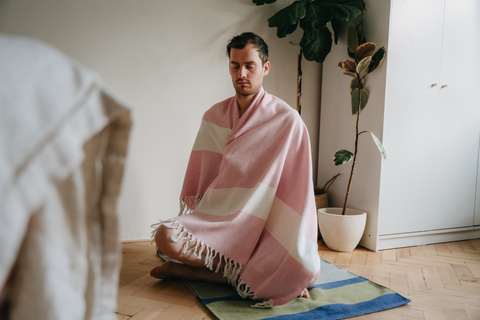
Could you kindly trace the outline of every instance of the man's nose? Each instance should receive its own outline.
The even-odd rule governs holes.
[[[245,78],[246,76],[246,69],[245,67],[241,67],[239,70],[239,72],[238,77],[241,78]]]

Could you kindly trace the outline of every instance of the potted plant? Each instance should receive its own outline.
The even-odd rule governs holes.
[[[324,208],[318,210],[318,219],[321,234],[326,244],[330,249],[338,251],[352,251],[358,244],[363,234],[366,222],[366,213],[360,210],[348,209],[347,207],[358,151],[359,136],[369,132],[383,159],[386,159],[385,149],[379,140],[371,131],[367,130],[359,132],[359,124],[360,114],[365,108],[369,99],[369,92],[365,89],[366,77],[378,68],[382,63],[387,52],[383,46],[375,52],[376,48],[375,44],[371,42],[367,42],[359,45],[359,38],[356,29],[353,24],[349,24],[347,31],[347,49],[348,55],[353,59],[347,59],[337,64],[345,71],[344,74],[352,78],[350,84],[350,88],[352,115],[356,116],[356,129],[354,149],[353,152],[343,149],[336,151],[333,160],[335,166],[339,166],[352,161],[351,170],[346,192],[343,208]]]
[[[272,16],[268,20],[269,27],[277,27],[277,36],[282,39],[295,31],[299,24],[304,33],[299,43],[300,49],[297,62],[297,90],[296,109],[301,115],[302,77],[302,59],[304,56],[306,60],[322,63],[331,50],[333,41],[337,44],[338,40],[338,30],[342,21],[349,21],[355,18],[365,10],[365,5],[364,0],[351,0],[347,1],[329,0],[302,0],[295,1]],[[336,176],[328,181],[324,188],[314,187],[317,209],[328,206],[328,187],[335,180]],[[252,0],[257,6],[274,3],[277,0]],[[333,31],[333,40],[332,39],[332,34],[328,28],[330,23]]]
[[[323,62],[330,51],[332,46],[332,34],[327,27],[330,22],[334,33],[334,40],[336,45],[338,38],[338,32],[340,21],[350,21],[359,15],[365,8],[365,4],[363,0],[351,0],[347,1],[329,0],[299,0],[282,9],[268,19],[268,23],[269,27],[277,27],[277,36],[282,39],[295,31],[298,25],[302,28],[304,32],[299,44],[300,48],[297,65],[297,111],[301,114],[301,86],[302,72],[301,65],[302,57],[309,61]],[[276,2],[276,0],[252,0],[257,5],[270,4]]]

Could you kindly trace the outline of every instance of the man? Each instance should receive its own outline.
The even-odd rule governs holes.
[[[268,48],[263,39],[252,33],[244,33],[233,38],[227,46],[230,72],[236,95],[215,105],[205,113],[189,162],[181,195],[182,213],[189,213],[160,223],[155,235],[155,241],[159,250],[184,264],[168,262],[151,270],[151,276],[161,279],[175,277],[190,280],[199,280],[232,284],[241,296],[261,300],[255,307],[269,307],[286,303],[298,296],[308,297],[307,287],[314,283],[320,271],[320,261],[317,251],[317,231],[316,212],[313,193],[310,146],[307,130],[298,113],[281,100],[265,92],[262,87],[263,77],[269,73]]]

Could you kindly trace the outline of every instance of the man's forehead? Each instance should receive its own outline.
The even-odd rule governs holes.
[[[261,60],[259,51],[256,47],[250,44],[241,49],[239,48],[232,48],[230,52],[230,61],[233,62],[239,62],[236,60],[242,60],[243,63],[254,63],[258,62],[255,60]],[[248,62],[243,61],[243,60],[247,60]]]
[[[255,64],[258,62],[256,61],[245,61],[247,62],[243,62],[243,64]],[[240,63],[236,61],[232,61],[231,59],[230,63],[233,64],[240,64]]]

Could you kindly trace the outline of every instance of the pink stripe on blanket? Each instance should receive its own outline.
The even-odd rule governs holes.
[[[300,214],[305,213],[305,206],[309,204],[306,201],[314,199],[313,190],[313,183],[310,176],[308,165],[298,166],[299,163],[305,164],[311,162],[309,146],[309,142],[301,143],[299,140],[291,142],[292,148],[298,150],[295,152],[291,152],[287,155],[283,169],[282,175],[290,178],[286,181],[280,181],[276,196],[293,209]],[[307,136],[304,134],[303,138],[308,140]],[[293,179],[290,177],[296,177]]]
[[[210,112],[205,113],[202,120],[207,121],[216,125],[223,128],[233,128],[234,124],[239,121],[239,114],[237,105],[236,101],[236,97],[231,97],[227,99],[214,105],[210,110]],[[222,107],[226,105],[229,107]],[[222,106],[220,108],[217,106]]]
[[[275,189],[279,180],[279,175],[273,173],[280,171],[283,164],[275,158],[265,159],[265,161],[251,161],[251,159],[258,159],[255,149],[250,149],[251,157],[245,155],[240,157],[230,150],[235,147],[227,146],[226,151],[228,161],[225,161],[224,168],[223,168],[227,174],[219,176],[215,184],[210,187],[217,188],[219,189],[239,187],[242,188],[253,188],[260,182],[265,184]],[[268,152],[272,154],[276,154],[283,152],[282,145],[276,145],[276,150],[272,147]],[[247,176],[244,169],[244,168],[249,168]],[[272,175],[268,173],[272,171]]]
[[[254,293],[256,298],[267,299],[274,299],[276,305],[280,305],[290,301],[297,297],[301,292],[307,286],[309,281],[315,276],[292,257],[288,252],[268,231],[264,230],[260,239],[262,245],[256,249],[248,263],[240,274],[241,280],[247,284]],[[310,276],[305,277],[306,273]],[[284,285],[288,282],[288,286]]]
[[[187,215],[175,218],[189,233],[196,234],[196,238],[211,248],[221,253],[227,257],[243,265],[246,264],[251,255],[257,241],[264,227],[265,221],[242,211],[228,216],[215,216],[194,211]],[[210,231],[208,233],[202,232],[206,229]],[[237,226],[241,226],[240,230]]]
[[[217,177],[221,161],[222,161],[223,155],[215,152],[209,151],[202,150],[198,151],[192,151],[186,173],[181,195],[203,195],[209,186],[213,181]]]
[[[270,119],[267,126],[260,117],[256,122],[254,118],[247,124],[239,130],[232,130],[231,136],[228,141],[224,153],[225,160],[222,169],[227,173],[218,177],[214,188],[231,188],[235,187],[254,188],[259,181],[271,187],[276,189],[280,179],[285,169],[285,161],[290,162],[297,166],[307,159],[296,155],[301,148],[302,132],[283,130],[279,129],[283,127],[293,127],[304,128],[302,123],[292,124],[302,119],[293,117],[289,110],[279,110],[275,117]],[[299,166],[298,170],[303,174],[308,167]],[[272,127],[279,128],[275,135],[271,135]],[[254,137],[262,137],[261,145],[258,144],[258,138]],[[305,184],[305,180],[299,181],[297,179],[298,184]],[[290,159],[295,156],[299,159]],[[287,154],[291,155],[289,160]],[[233,140],[232,136],[237,136]],[[291,170],[289,166],[287,170]]]

